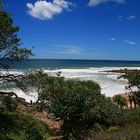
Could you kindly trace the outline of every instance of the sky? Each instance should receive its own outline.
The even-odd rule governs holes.
[[[19,35],[23,44],[22,47],[32,48],[34,45],[33,52],[35,54],[34,58],[66,59],[80,59],[121,60],[140,60],[140,0],[37,0],[2,0],[5,4],[5,10],[10,13],[11,13],[14,19],[14,25],[20,26],[20,30]]]

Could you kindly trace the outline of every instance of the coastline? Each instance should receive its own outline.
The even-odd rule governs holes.
[[[96,82],[100,85],[102,90],[101,93],[108,97],[113,97],[113,96],[118,94],[125,93],[126,92],[125,87],[127,85],[127,81],[124,79],[118,79],[118,77],[122,75],[126,69],[130,70],[131,71],[135,71],[136,69],[136,67],[109,67],[95,68],[91,68],[91,67],[87,69],[63,69],[45,70],[44,68],[44,72],[45,72],[52,76],[56,76],[56,73],[61,71],[61,76],[65,77],[67,79],[87,80],[92,80]],[[35,101],[37,96],[35,92],[33,92],[27,95],[22,91],[21,90],[14,87],[13,86],[12,91],[13,91],[19,95],[19,97],[27,99],[25,100],[29,102],[31,100]],[[1,75],[5,75],[8,73],[16,75],[23,74],[23,71],[15,70],[10,70],[8,71],[1,71]],[[140,67],[137,67],[138,70],[140,70]]]

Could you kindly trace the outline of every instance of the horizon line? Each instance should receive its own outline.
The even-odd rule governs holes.
[[[49,60],[80,60],[93,61],[135,61],[140,62],[140,60],[136,60],[122,59],[78,59],[64,58],[27,58],[30,59],[35,59],[46,60],[44,59]]]

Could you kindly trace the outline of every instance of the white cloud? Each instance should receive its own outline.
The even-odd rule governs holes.
[[[133,20],[137,17],[135,15],[131,15],[127,17],[122,15],[118,15],[118,20],[120,21],[124,21],[129,20],[127,21]]]
[[[137,16],[131,15],[126,19],[129,20],[134,20],[136,17]]]
[[[90,0],[89,2],[89,6],[94,6],[94,7],[103,3],[111,2],[115,2],[119,4],[125,3],[125,0]]]
[[[136,42],[128,40],[124,40],[124,42],[130,45],[136,45]]]
[[[130,46],[131,45],[135,45],[136,43],[137,42],[129,41]]]
[[[128,21],[136,19],[136,16],[135,15],[131,15],[127,17],[120,14],[121,15],[118,15],[119,22],[120,21],[124,21],[128,20]]]
[[[77,46],[71,45],[55,45],[51,46],[54,47],[48,52],[53,53],[64,54],[68,54],[75,55],[83,53],[82,52],[81,48]]]
[[[76,47],[77,48],[71,48],[65,51],[65,53],[72,54],[80,54],[81,52],[80,48]]]
[[[115,41],[117,39],[115,38],[110,38],[111,41]]]
[[[65,0],[54,0],[51,2],[49,2],[45,0],[39,0],[41,1],[37,1],[33,4],[31,3],[27,3],[28,12],[32,17],[37,18],[43,20],[48,20],[54,18],[52,17],[61,13],[65,10],[69,10],[69,9],[72,4],[72,3]]]

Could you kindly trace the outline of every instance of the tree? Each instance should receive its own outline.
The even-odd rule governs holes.
[[[117,106],[121,108],[121,111],[125,105],[126,106],[127,106],[127,102],[125,98],[120,95],[115,95],[113,98],[114,102],[118,105]]]
[[[57,120],[61,120],[63,122],[62,124],[61,131],[63,135],[66,140],[70,139],[70,137],[77,139],[82,139],[82,135],[87,133],[89,129],[93,128],[96,123],[98,123],[109,126],[113,124],[117,124],[120,122],[121,118],[121,112],[110,100],[105,98],[100,92],[101,92],[100,86],[96,83],[92,81],[67,80],[62,77],[53,77],[48,75],[42,71],[38,72],[26,73],[26,77],[21,80],[24,84],[27,89],[28,85],[29,87],[33,86],[38,92],[38,97],[37,104],[40,103],[44,103],[43,110],[48,110],[51,115],[53,119]]]
[[[128,84],[127,89],[128,89],[132,92],[133,96],[133,100],[135,104],[135,107],[137,103],[140,107],[140,71],[139,70],[135,70],[131,71],[128,70],[124,72],[126,73],[120,77],[122,77],[128,80]],[[137,91],[136,89],[137,87]]]
[[[96,119],[94,115],[94,107],[96,107],[96,100],[98,100],[98,98],[95,99],[94,97],[96,96],[100,96],[100,89],[99,85],[91,81],[86,81],[88,82],[82,81],[66,80],[68,81],[64,81],[64,83],[60,85],[56,92],[55,92],[51,98],[51,104],[49,108],[49,111],[54,114],[54,117],[63,121],[63,124],[61,129],[63,135],[66,140],[70,138],[70,136],[77,139],[82,139],[81,136],[83,132],[89,130],[89,128],[93,127],[94,124]]]
[[[134,99],[133,95],[129,95],[128,98],[130,105],[130,109],[132,109],[132,104],[134,100]]]
[[[30,49],[23,48],[19,47],[21,46],[20,39],[17,34],[18,30],[19,32],[19,27],[17,26],[13,26],[13,23],[14,21],[11,15],[6,12],[2,10],[2,5],[4,4],[0,3],[1,8],[0,9],[0,60],[2,64],[2,66],[3,66],[4,61],[2,63],[2,60],[21,60],[26,59],[30,56],[32,55],[32,53]]]
[[[32,51],[29,49],[23,48],[19,46],[21,46],[20,39],[17,34],[19,30],[19,28],[18,26],[14,26],[13,23],[14,21],[11,15],[3,10],[4,3],[0,2],[0,67],[3,68],[9,68],[11,62],[13,61],[17,61],[24,60],[31,56],[32,55]],[[3,75],[0,72],[0,81],[2,81],[1,84],[3,83],[3,80],[7,80],[7,82],[11,82],[14,78],[14,77],[18,78],[18,76],[12,75],[11,74]],[[0,92],[0,94],[7,94],[5,95],[9,94],[6,92]],[[10,92],[9,93],[14,95],[14,93]]]
[[[1,9],[4,5],[1,1],[0,3],[0,7]]]
[[[14,98],[13,98],[9,95],[6,96],[6,95],[2,98],[3,108],[7,111],[15,111],[17,107],[17,103]]]

